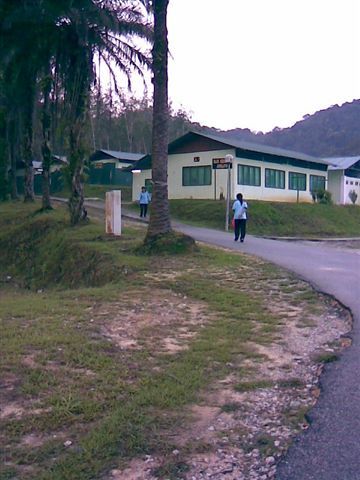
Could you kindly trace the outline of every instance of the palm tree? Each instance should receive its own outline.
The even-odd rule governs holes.
[[[72,225],[76,224],[84,217],[83,172],[85,160],[87,156],[86,141],[86,125],[89,118],[90,96],[91,87],[95,80],[96,72],[94,60],[97,54],[109,68],[111,74],[115,79],[115,73],[111,63],[114,62],[127,77],[130,83],[130,74],[134,70],[142,75],[142,68],[148,64],[148,59],[140,50],[131,43],[130,38],[135,36],[147,39],[151,39],[151,30],[142,13],[133,2],[114,2],[110,0],[97,1],[93,0],[84,0],[80,2],[73,2],[72,6],[58,22],[59,28],[59,49],[57,55],[57,61],[64,91],[64,99],[66,107],[66,116],[69,127],[69,140],[68,144],[69,154],[69,176],[71,184],[71,193],[69,201],[70,219]]]
[[[53,81],[51,74],[43,76],[40,86],[42,94],[42,102],[43,102],[41,114],[42,136],[42,144],[41,148],[42,156],[42,210],[47,210],[52,209],[50,195],[50,174],[51,158],[52,154],[51,149],[52,116],[51,107],[51,99],[50,97]]]
[[[3,0],[0,4],[0,15],[3,21],[0,27],[0,64],[4,73],[5,83],[5,93],[7,97],[8,125],[8,138],[10,142],[15,143],[15,132],[19,132],[21,157],[25,165],[24,192],[24,202],[34,202],[33,176],[33,121],[36,93],[36,83],[44,56],[42,51],[45,44],[43,39],[47,37],[42,20],[43,14],[41,2],[35,0],[31,2],[24,0],[16,2],[7,2]],[[14,156],[15,148],[13,144],[7,146],[12,159]],[[12,176],[16,177],[15,165],[12,165]]]
[[[69,171],[71,184],[71,195],[69,201],[71,224],[77,224],[83,216],[83,194],[82,179],[86,150],[85,126],[88,119],[90,90],[95,78],[94,58],[97,53],[108,66],[111,74],[115,77],[111,61],[116,64],[129,79],[132,69],[142,74],[142,69],[149,61],[139,48],[134,47],[130,39],[135,36],[148,39],[151,37],[151,30],[142,12],[132,1],[94,0],[38,0],[11,2],[0,0],[0,18],[5,19],[0,26],[0,66],[5,65],[7,69],[13,69],[12,83],[21,99],[21,112],[22,154],[26,165],[25,186],[25,201],[33,200],[32,177],[32,121],[37,81],[45,70],[45,78],[50,72],[43,68],[53,61],[58,79],[60,79],[68,130]],[[49,140],[48,115],[43,113],[43,151],[45,158],[49,158]],[[43,91],[43,107],[47,109],[47,101]],[[11,44],[10,53],[5,49]]]
[[[8,184],[8,163],[7,144],[6,140],[7,136],[6,119],[5,98],[3,94],[3,90],[1,87],[3,83],[3,78],[0,71],[0,201],[7,200],[9,191]]]
[[[153,86],[154,86],[153,101],[152,153],[152,178],[153,186],[151,216],[147,233],[145,243],[152,243],[157,237],[171,232],[171,225],[169,208],[167,175],[168,149],[168,119],[169,115],[168,98],[168,47],[167,24],[167,11],[169,0],[153,0],[154,27],[154,40],[152,52]]]

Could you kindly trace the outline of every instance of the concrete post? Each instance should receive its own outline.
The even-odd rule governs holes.
[[[114,190],[106,192],[105,213],[105,221],[106,233],[117,236],[121,236],[121,190]]]

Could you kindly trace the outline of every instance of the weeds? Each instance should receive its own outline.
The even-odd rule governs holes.
[[[61,210],[33,216],[35,208],[17,205],[15,220],[10,210],[0,213],[0,276],[11,274],[12,280],[0,287],[0,316],[2,364],[0,374],[10,382],[4,396],[10,407],[15,398],[20,415],[10,415],[1,421],[1,430],[7,437],[4,447],[5,468],[1,478],[21,478],[25,480],[88,480],[101,477],[115,463],[121,467],[130,459],[143,454],[164,454],[166,460],[155,473],[166,478],[183,478],[188,467],[183,458],[172,459],[167,433],[178,428],[187,420],[186,408],[200,400],[205,391],[231,373],[239,380],[235,390],[242,392],[273,387],[275,383],[267,380],[245,381],[251,375],[257,375],[257,365],[269,360],[251,347],[256,343],[264,345],[273,341],[281,322],[268,308],[269,283],[273,287],[277,282],[290,289],[283,293],[280,286],[270,297],[296,297],[299,304],[315,302],[316,297],[305,287],[297,294],[297,285],[292,277],[261,261],[208,248],[191,249],[190,253],[173,256],[140,256],[136,250],[142,239],[140,232],[129,228],[119,240],[113,240],[103,235],[101,226],[93,224],[73,229],[66,227]],[[125,331],[129,339],[132,322],[138,327],[135,347],[118,346],[109,332]],[[171,354],[161,349],[161,342],[171,333],[184,336],[182,341],[186,348]],[[29,434],[38,436],[40,445],[26,446],[23,438]],[[228,413],[239,411],[241,404],[228,402],[221,410]],[[289,379],[281,387],[296,388],[301,386],[299,379]],[[271,445],[271,440],[258,438],[256,442],[265,452]],[[184,307],[178,317],[170,316],[182,303]],[[139,327],[140,320],[148,317],[152,321]],[[72,442],[68,448],[64,444],[68,438]],[[198,452],[208,447],[198,444]],[[161,299],[167,300],[160,310]],[[295,413],[287,412],[292,419]],[[246,289],[242,281],[246,277]],[[252,366],[244,363],[251,360]]]

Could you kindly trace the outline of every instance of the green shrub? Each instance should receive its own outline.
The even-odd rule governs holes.
[[[330,192],[324,189],[318,189],[311,192],[312,198],[314,202],[322,204],[326,204],[331,205],[332,203],[332,196]]]

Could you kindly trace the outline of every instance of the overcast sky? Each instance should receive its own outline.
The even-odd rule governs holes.
[[[170,0],[168,15],[169,38],[171,54],[169,70],[169,88],[170,98],[176,107],[182,106],[192,114],[192,119],[206,125],[224,129],[239,127],[260,131],[268,131],[276,127],[290,126],[307,114],[360,97],[360,0]]]

